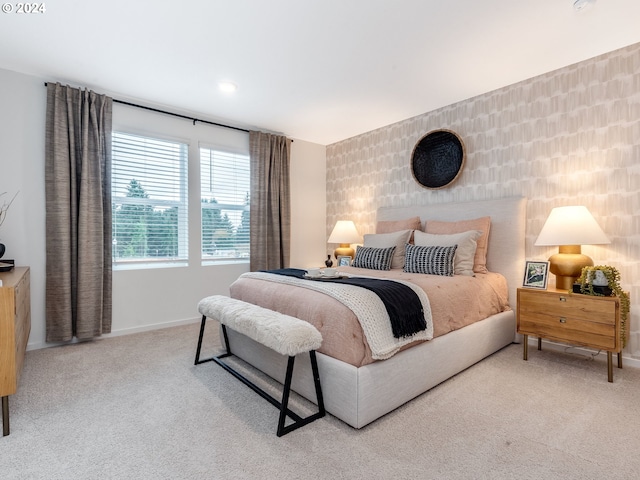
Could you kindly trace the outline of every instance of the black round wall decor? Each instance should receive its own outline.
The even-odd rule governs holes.
[[[442,188],[452,183],[459,175],[464,165],[465,157],[465,151],[463,143],[456,133],[442,129],[430,132],[421,138],[414,148],[411,159],[411,168],[413,176],[419,184],[427,188],[434,189]]]

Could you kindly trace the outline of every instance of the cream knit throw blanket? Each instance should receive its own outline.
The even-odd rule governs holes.
[[[413,290],[418,296],[422,304],[427,328],[409,337],[397,338],[393,336],[390,320],[384,304],[374,292],[357,286],[301,279],[293,277],[263,272],[248,272],[240,276],[302,287],[326,294],[339,301],[355,313],[372,352],[372,359],[382,360],[389,358],[399,351],[401,347],[417,340],[431,340],[433,336],[433,325],[429,301],[425,292],[416,285],[406,281],[398,280],[390,280],[404,284]]]

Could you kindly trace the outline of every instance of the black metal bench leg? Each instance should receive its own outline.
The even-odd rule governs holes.
[[[202,318],[199,336],[194,364],[195,365],[212,361],[232,355],[229,343],[229,341],[225,324],[221,324],[223,334],[223,338],[226,350],[227,353],[200,360],[201,351],[204,333],[207,317],[203,314]]]
[[[285,434],[285,422],[287,414],[287,409],[294,365],[295,357],[289,355],[288,361],[283,392],[279,419],[277,432],[277,436],[279,437]]]
[[[287,407],[291,384],[295,357],[289,357],[286,375],[277,434],[279,437],[316,420],[325,416],[326,413],[323,400],[315,351],[311,349],[310,357],[317,399],[318,412],[304,418],[293,418],[294,422],[286,427],[284,424],[287,414],[291,417],[290,411]]]
[[[316,358],[316,354],[315,350],[310,350],[310,356],[311,364],[315,387],[317,400],[317,404],[319,408],[319,412],[320,416],[324,416],[326,412],[325,413],[325,409],[321,387],[320,380],[319,372]]]
[[[9,400],[8,396],[3,396],[1,401],[2,405],[2,409],[3,431],[3,436],[6,436],[10,434],[9,411]]]
[[[232,355],[227,332],[226,325],[221,324],[226,353],[201,360],[200,355],[207,317],[204,314],[202,318],[194,365],[213,361],[222,367],[273,405],[280,410],[277,432],[278,438],[319,418],[324,417],[326,413],[323,400],[316,357],[314,350],[309,351],[318,407],[318,412],[307,417],[303,418],[288,408],[288,404],[290,393],[295,360],[295,356],[289,356],[282,398],[280,402],[254,383],[242,375],[222,359]],[[292,418],[293,422],[285,427],[286,417]]]
[[[210,359],[208,360],[200,361],[200,357],[203,338],[206,322],[206,318],[207,318],[204,314],[202,317],[200,329],[198,342],[197,345],[196,355],[194,363],[194,365],[197,365],[204,362],[205,361],[209,361]]]

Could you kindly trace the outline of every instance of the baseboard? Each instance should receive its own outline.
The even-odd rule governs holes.
[[[110,334],[104,335],[100,338],[106,338],[131,334],[179,326],[200,322],[201,318],[200,316],[192,318],[154,324],[128,328],[112,331]]]
[[[146,325],[115,330],[108,334],[105,334],[96,338],[98,340],[108,338],[144,332],[179,326],[200,322],[201,317],[193,317],[193,318],[177,320],[173,321]],[[75,338],[68,342],[61,342],[51,343],[47,342],[29,343],[26,350],[29,351],[77,343],[80,342]]]
[[[606,362],[607,354],[606,356],[607,351],[601,350],[598,354],[596,350],[583,347],[559,343],[543,339],[543,348],[547,348],[556,351],[565,352],[569,350],[575,353],[584,355],[586,357],[592,357],[597,353],[596,358],[602,358]],[[640,359],[625,356],[623,351],[623,366],[626,367],[628,366],[636,368],[640,368]],[[528,341],[530,353],[531,355],[531,349],[537,349],[538,338],[529,336]],[[616,361],[614,356],[614,358],[614,364]]]

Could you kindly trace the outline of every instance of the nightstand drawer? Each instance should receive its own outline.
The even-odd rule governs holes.
[[[568,316],[540,314],[523,315],[521,312],[519,326],[519,333],[580,345],[590,346],[594,348],[612,350],[616,348],[616,334],[615,323],[590,322]]]
[[[572,295],[552,292],[547,292],[543,295],[538,292],[521,291],[519,297],[519,309],[520,315],[550,316],[554,318],[565,317],[590,323],[601,323],[615,326],[618,303],[616,298],[595,297],[577,294]]]

